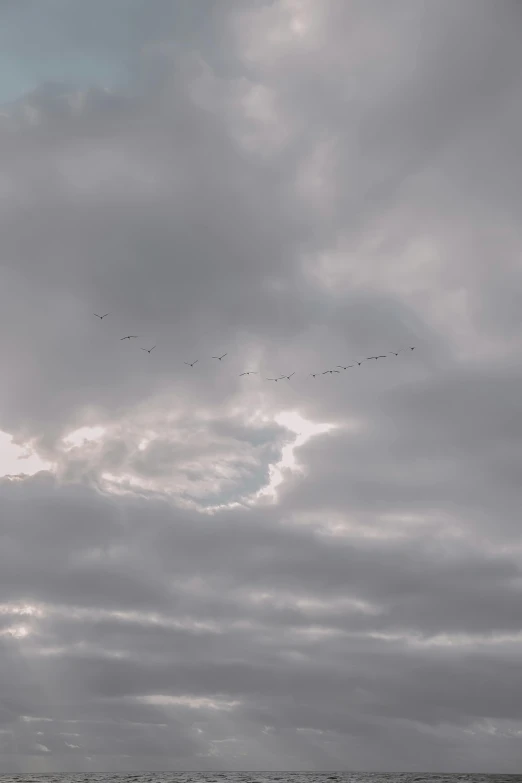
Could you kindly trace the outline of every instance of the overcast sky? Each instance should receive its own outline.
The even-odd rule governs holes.
[[[516,0],[185,0],[0,0],[0,357],[0,771],[215,769],[345,769],[521,772],[522,764],[522,553],[520,529],[522,462],[522,172],[522,11]],[[387,356],[334,374],[309,376],[377,354]],[[291,380],[265,380],[295,372]]]

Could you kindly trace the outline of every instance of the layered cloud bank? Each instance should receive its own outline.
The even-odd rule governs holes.
[[[522,397],[519,137],[522,130],[519,39],[520,9],[517,3],[301,0],[209,3],[207,14],[188,12],[189,4],[159,3],[91,4],[77,17],[54,2],[0,4],[0,18],[37,61],[63,46],[63,79],[6,102],[0,113],[1,349],[5,377],[0,390],[0,552],[0,771],[199,769],[391,769],[519,772],[522,755],[522,563],[519,531]],[[110,56],[112,69],[127,78],[107,84],[87,64]],[[376,354],[388,356],[331,375],[308,376]],[[34,16],[46,3],[56,16],[39,29]],[[84,82],[67,83],[78,71],[80,51]],[[290,381],[266,381],[296,371]]]

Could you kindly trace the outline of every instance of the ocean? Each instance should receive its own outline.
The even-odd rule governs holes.
[[[325,773],[309,772],[208,772],[116,773],[86,773],[68,774],[8,774],[0,775],[0,783],[86,783],[284,783],[288,781],[292,783],[518,783],[522,783],[522,775],[459,773],[452,774],[436,773],[383,773],[329,772]]]

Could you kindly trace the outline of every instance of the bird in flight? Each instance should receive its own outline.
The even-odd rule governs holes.
[[[344,370],[345,370],[354,366],[355,365],[341,366],[343,365],[338,365],[336,366]]]
[[[320,374],[318,373],[310,373],[309,376],[310,378],[310,376],[315,378],[316,377]]]
[[[152,349],[141,348],[141,350],[146,351],[150,354],[154,349],[156,346],[156,345],[151,348]]]
[[[387,358],[386,355],[379,355],[375,357],[376,359],[383,358]]]
[[[400,351],[396,352],[391,351],[393,352],[389,352],[392,354],[396,356],[399,356],[397,355],[401,352]]]
[[[360,366],[361,366],[364,360],[364,358],[362,361],[358,361],[356,360],[357,365]]]
[[[281,376],[281,379],[288,379],[288,380],[296,373],[294,372],[288,376]]]
[[[127,340],[133,339],[139,337],[135,335],[129,335],[127,336],[119,339],[122,340]]]
[[[278,382],[277,381],[282,379],[286,376],[281,376],[277,378],[267,378],[267,380],[272,381]]]
[[[322,372],[324,373],[321,374],[325,374],[330,373],[330,374],[335,373],[340,373],[340,370],[332,369]]]
[[[193,367],[196,362],[197,364],[198,360],[195,360],[195,361],[191,363],[187,362],[183,362],[187,365]]]
[[[102,320],[102,319],[106,317],[109,313],[107,313],[103,315],[99,315],[94,313],[94,315]]]
[[[248,371],[240,374],[239,377],[241,377],[245,375],[256,374],[258,374],[257,371]]]
[[[222,359],[223,358],[228,354],[226,353],[221,356],[214,356],[211,358],[217,359],[221,361]]]
[[[413,351],[415,347],[410,347],[410,351],[411,349]]]

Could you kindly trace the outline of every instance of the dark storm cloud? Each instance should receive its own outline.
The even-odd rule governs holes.
[[[25,25],[32,27],[25,49],[103,52],[138,63],[130,93],[74,95],[47,86],[2,121],[0,345],[8,381],[0,386],[0,426],[53,462],[49,472],[0,483],[0,750],[4,769],[321,768],[520,770],[520,691],[521,567],[518,519],[521,322],[516,297],[520,279],[518,138],[521,124],[519,10],[514,3],[280,1],[276,3],[215,3],[203,19],[185,3],[128,4],[121,24],[121,5],[89,4],[78,15],[56,2],[41,31],[35,21],[47,3],[0,6],[20,40]],[[303,473],[285,470],[275,503],[254,500],[292,436],[276,416],[285,409],[338,427],[295,449]],[[416,350],[312,380],[306,374],[412,345]],[[62,437],[87,424],[103,431],[73,446]],[[295,371],[293,381],[269,385],[263,378]],[[111,313],[102,323],[92,313]]]

